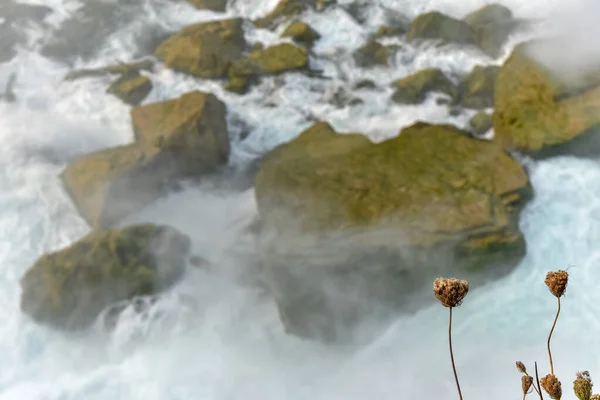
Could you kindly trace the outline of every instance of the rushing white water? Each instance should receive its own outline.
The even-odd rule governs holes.
[[[31,46],[22,48],[15,59],[0,66],[0,87],[12,72],[17,72],[16,104],[0,103],[0,378],[0,400],[158,399],[162,400],[205,399],[456,399],[446,340],[447,310],[437,305],[397,321],[381,337],[361,350],[338,349],[284,335],[273,301],[258,290],[237,285],[225,276],[195,270],[146,315],[124,315],[109,339],[94,331],[74,338],[34,325],[19,312],[19,277],[41,253],[63,247],[88,231],[59,183],[58,174],[72,156],[131,141],[128,107],[103,92],[108,82],[104,77],[64,83],[62,78],[69,68],[40,55],[35,41],[49,35],[71,17],[79,3],[67,0],[38,1],[54,8],[45,29],[30,28]],[[488,286],[472,289],[463,306],[455,311],[454,338],[457,367],[466,399],[502,399],[520,396],[520,377],[513,364],[520,359],[531,368],[537,359],[542,375],[548,371],[545,342],[557,304],[543,283],[546,270],[574,266],[553,344],[555,366],[566,393],[577,369],[589,369],[593,377],[600,377],[600,320],[598,316],[600,259],[600,164],[596,161],[561,158],[528,164],[536,196],[524,212],[520,223],[528,244],[528,255],[511,276]],[[155,87],[145,102],[167,99],[193,89],[212,91],[228,104],[230,122],[243,121],[251,134],[244,140],[234,131],[232,164],[243,164],[297,134],[315,118],[328,120],[341,131],[363,131],[376,141],[397,134],[400,128],[420,119],[465,125],[469,112],[453,117],[432,98],[417,107],[390,104],[388,82],[420,69],[435,65],[452,76],[469,71],[475,63],[501,64],[469,49],[403,46],[390,68],[356,69],[350,55],[383,20],[382,5],[410,17],[433,8],[459,17],[487,3],[482,0],[375,0],[371,17],[361,26],[343,12],[334,10],[305,17],[324,36],[315,47],[314,67],[323,69],[330,80],[313,79],[290,73],[278,90],[269,79],[243,97],[226,92],[219,82],[198,81],[162,68],[149,74]],[[195,249],[222,270],[244,268],[240,254],[248,244],[242,230],[255,214],[252,192],[226,192],[192,187],[158,202],[126,222],[151,221],[170,223],[192,236]],[[226,15],[196,11],[184,3],[149,0],[140,2],[139,15],[111,34],[101,46],[100,55],[76,66],[93,66],[131,58],[139,34],[150,24],[172,31],[188,23],[228,16],[254,17],[265,14],[277,1],[235,0]],[[542,19],[562,14],[560,1],[502,0],[518,17]],[[376,81],[377,89],[352,92],[364,99],[365,105],[337,108],[326,101],[331,92],[365,78]],[[277,33],[248,30],[249,41],[278,42]],[[505,53],[524,36],[513,37]],[[572,1],[570,8],[582,6],[584,1]]]

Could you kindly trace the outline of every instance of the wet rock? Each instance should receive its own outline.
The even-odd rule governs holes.
[[[277,75],[285,72],[305,69],[308,65],[308,55],[305,49],[288,43],[283,43],[262,49],[262,47],[252,52],[247,56],[233,62],[229,71],[229,82],[228,89],[239,93],[244,93],[248,88],[251,82],[262,76]]]
[[[254,21],[254,25],[259,28],[266,28],[271,29],[286,21],[294,18],[306,11],[316,9],[317,5],[317,0],[280,0],[276,7],[267,15]]]
[[[467,45],[476,44],[476,40],[475,35],[471,27],[465,22],[451,17],[436,11],[432,11],[427,13],[419,15],[410,25],[407,35],[407,40],[412,41],[416,39],[426,39],[439,40],[450,43],[467,44]]]
[[[525,253],[525,242],[517,223],[518,214],[532,192],[524,168],[496,143],[473,139],[470,134],[452,126],[417,123],[405,129],[395,138],[376,144],[359,134],[338,134],[326,123],[317,123],[289,142],[278,147],[264,159],[255,181],[255,194],[262,224],[261,243],[270,285],[287,331],[296,335],[330,341],[345,340],[360,322],[371,316],[417,310],[433,301],[431,296],[421,297],[436,276],[468,276],[472,282],[481,282],[505,275],[517,265]]]
[[[205,10],[209,10],[219,12],[226,12],[227,0],[186,0],[190,3],[199,9]]]
[[[501,142],[507,149],[521,152],[536,157],[544,157],[560,154],[575,154],[595,157],[600,149],[597,127],[600,122],[600,113],[596,112],[600,99],[600,66],[592,66],[586,71],[580,71],[574,81],[560,78],[556,73],[532,58],[531,51],[548,46],[552,49],[562,45],[552,40],[538,40],[521,44],[515,48],[500,70],[495,84],[495,112],[493,116],[495,139]]]
[[[354,60],[359,67],[367,68],[379,65],[387,65],[388,63],[389,54],[388,50],[385,46],[374,40],[371,40],[357,50],[353,55]]]
[[[126,75],[135,75],[142,71],[153,71],[153,60],[144,60],[128,63],[121,63],[98,68],[88,69],[80,69],[71,71],[65,75],[64,80],[70,81],[88,77],[97,77],[111,74]]]
[[[282,34],[281,37],[289,37],[293,39],[296,43],[302,44],[309,48],[321,37],[319,33],[315,31],[312,27],[306,23],[296,21],[289,26]]]
[[[146,76],[135,74],[126,74],[112,83],[107,90],[107,93],[113,94],[127,104],[134,106],[138,106],[151,91],[153,86],[151,80]]]
[[[469,119],[469,123],[471,130],[475,136],[481,136],[488,132],[492,127],[492,116],[484,112],[479,112]]]
[[[456,97],[457,91],[455,86],[445,75],[441,70],[432,68],[419,71],[402,79],[396,81],[391,85],[396,88],[392,96],[392,100],[397,103],[404,104],[418,104],[424,101],[428,93],[433,92],[441,92],[447,94],[452,98]]]
[[[174,228],[149,224],[130,226],[120,229],[92,232],[69,246],[55,252],[44,254],[29,268],[21,279],[21,310],[36,322],[56,328],[70,331],[84,329],[90,326],[103,310],[115,303],[139,296],[156,294],[170,287],[181,278],[185,270],[185,262],[192,243],[189,238]]]
[[[366,80],[361,80],[357,82],[353,85],[353,89],[355,90],[368,89],[374,89],[377,87],[375,83],[371,80],[365,79]]]
[[[496,79],[500,70],[499,66],[486,66],[476,65],[466,78],[459,84],[460,102],[463,107],[475,109],[491,108],[494,104],[494,88]]]
[[[199,92],[190,92],[177,99],[147,105],[135,108],[131,111],[136,140],[133,144],[111,148],[80,156],[69,163],[61,175],[68,192],[83,218],[94,228],[105,228],[113,226],[129,214],[134,213],[169,192],[177,181],[184,178],[201,176],[226,163],[229,155],[229,145],[225,119],[225,105],[212,95]]]
[[[511,11],[506,7],[496,3],[492,3],[481,8],[467,15],[464,20],[472,29],[474,33],[476,42],[481,49],[492,58],[498,58],[502,53],[503,47],[507,40],[510,34],[514,31],[518,24],[514,18]]]
[[[167,67],[202,78],[212,79],[226,77],[231,64],[241,57],[246,45],[243,32],[241,19],[237,18],[210,22],[202,22],[185,27],[178,33],[170,37],[159,45],[155,52],[156,56],[164,62]]]
[[[380,38],[394,36],[399,36],[404,34],[408,31],[407,30],[406,26],[392,26],[384,25],[379,28],[375,34],[374,38]]]

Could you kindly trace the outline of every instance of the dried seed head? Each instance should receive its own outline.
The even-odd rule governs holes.
[[[517,361],[516,364],[517,369],[522,373],[525,374],[527,374],[526,368],[524,364],[520,361]]]
[[[466,295],[468,293],[469,285],[467,281],[453,278],[443,278],[441,277],[434,280],[433,291],[437,299],[446,307],[455,307],[459,306]]]
[[[554,375],[548,374],[539,381],[543,389],[548,393],[551,398],[556,400],[560,400],[562,395],[561,383]]]
[[[593,384],[590,376],[588,371],[584,371],[576,374],[576,379],[573,383],[574,391],[578,399],[583,400],[590,400],[592,393],[592,388]]]
[[[591,400],[600,400],[600,394],[595,394],[591,396],[590,399]]]
[[[568,272],[563,270],[559,270],[555,272],[554,271],[548,272],[545,279],[545,283],[548,287],[553,295],[559,298],[565,293],[568,281]]]
[[[529,391],[532,385],[533,381],[533,377],[527,375],[525,375],[521,377],[522,382],[522,388],[523,394],[527,394]]]

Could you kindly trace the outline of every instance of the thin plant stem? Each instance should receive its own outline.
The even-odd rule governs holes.
[[[448,333],[450,352],[451,361],[454,375],[459,395],[460,400],[463,400],[462,394],[457,374],[454,360],[452,342],[452,336],[451,332],[452,328],[452,311],[453,307],[449,307],[449,328]]]
[[[541,400],[544,400],[542,393],[542,392],[539,379],[537,364],[537,362],[534,363],[535,367],[535,372],[537,387],[536,391],[537,391],[539,395]]]
[[[550,348],[550,344],[551,338],[557,322],[560,312],[561,308],[560,297],[557,297],[558,301],[558,309],[549,335],[548,338],[547,344],[549,357],[550,365],[550,369],[551,375],[555,376],[554,375],[553,363],[552,356]]]

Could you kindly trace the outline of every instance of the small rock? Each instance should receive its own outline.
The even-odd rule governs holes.
[[[372,40],[367,43],[361,47],[354,53],[353,57],[356,63],[360,67],[366,68],[380,65],[387,65],[389,56],[388,50],[385,46],[374,40]]]
[[[459,85],[460,102],[464,108],[480,109],[493,107],[494,103],[494,89],[496,79],[501,67],[491,65],[487,66],[476,65],[469,74]]]
[[[288,37],[292,38],[296,42],[302,44],[308,47],[312,47],[313,43],[321,37],[319,33],[315,31],[312,27],[306,23],[297,21],[293,23],[282,33],[281,37]]]
[[[190,3],[199,9],[205,10],[209,10],[219,12],[226,12],[227,0],[186,0]]]
[[[484,112],[478,112],[469,120],[469,124],[473,133],[477,136],[482,136],[491,129],[493,124],[491,115]]]
[[[506,7],[496,3],[492,3],[481,8],[467,15],[464,20],[473,30],[478,46],[487,54],[492,58],[496,58],[500,56],[504,45],[510,35],[517,26],[517,22],[513,17],[512,12]]]
[[[138,106],[151,91],[153,86],[151,81],[148,77],[137,74],[132,74],[130,75],[125,75],[113,82],[107,90],[107,93],[113,94],[127,104],[134,106]]]
[[[404,104],[418,104],[424,101],[426,96],[430,92],[440,92],[445,93],[454,98],[457,93],[456,87],[445,75],[441,70],[433,68],[419,71],[411,75],[397,81],[392,84],[396,89],[392,96],[392,100],[397,103]]]
[[[476,44],[475,36],[471,27],[464,21],[458,20],[436,11],[432,11],[418,16],[411,24],[407,36],[408,42],[418,39],[436,39],[451,43],[468,44]]]
[[[307,10],[315,10],[317,6],[317,0],[280,0],[275,9],[266,16],[258,19],[254,21],[254,25],[259,28],[271,29],[274,28],[281,23],[285,21],[296,17]]]

